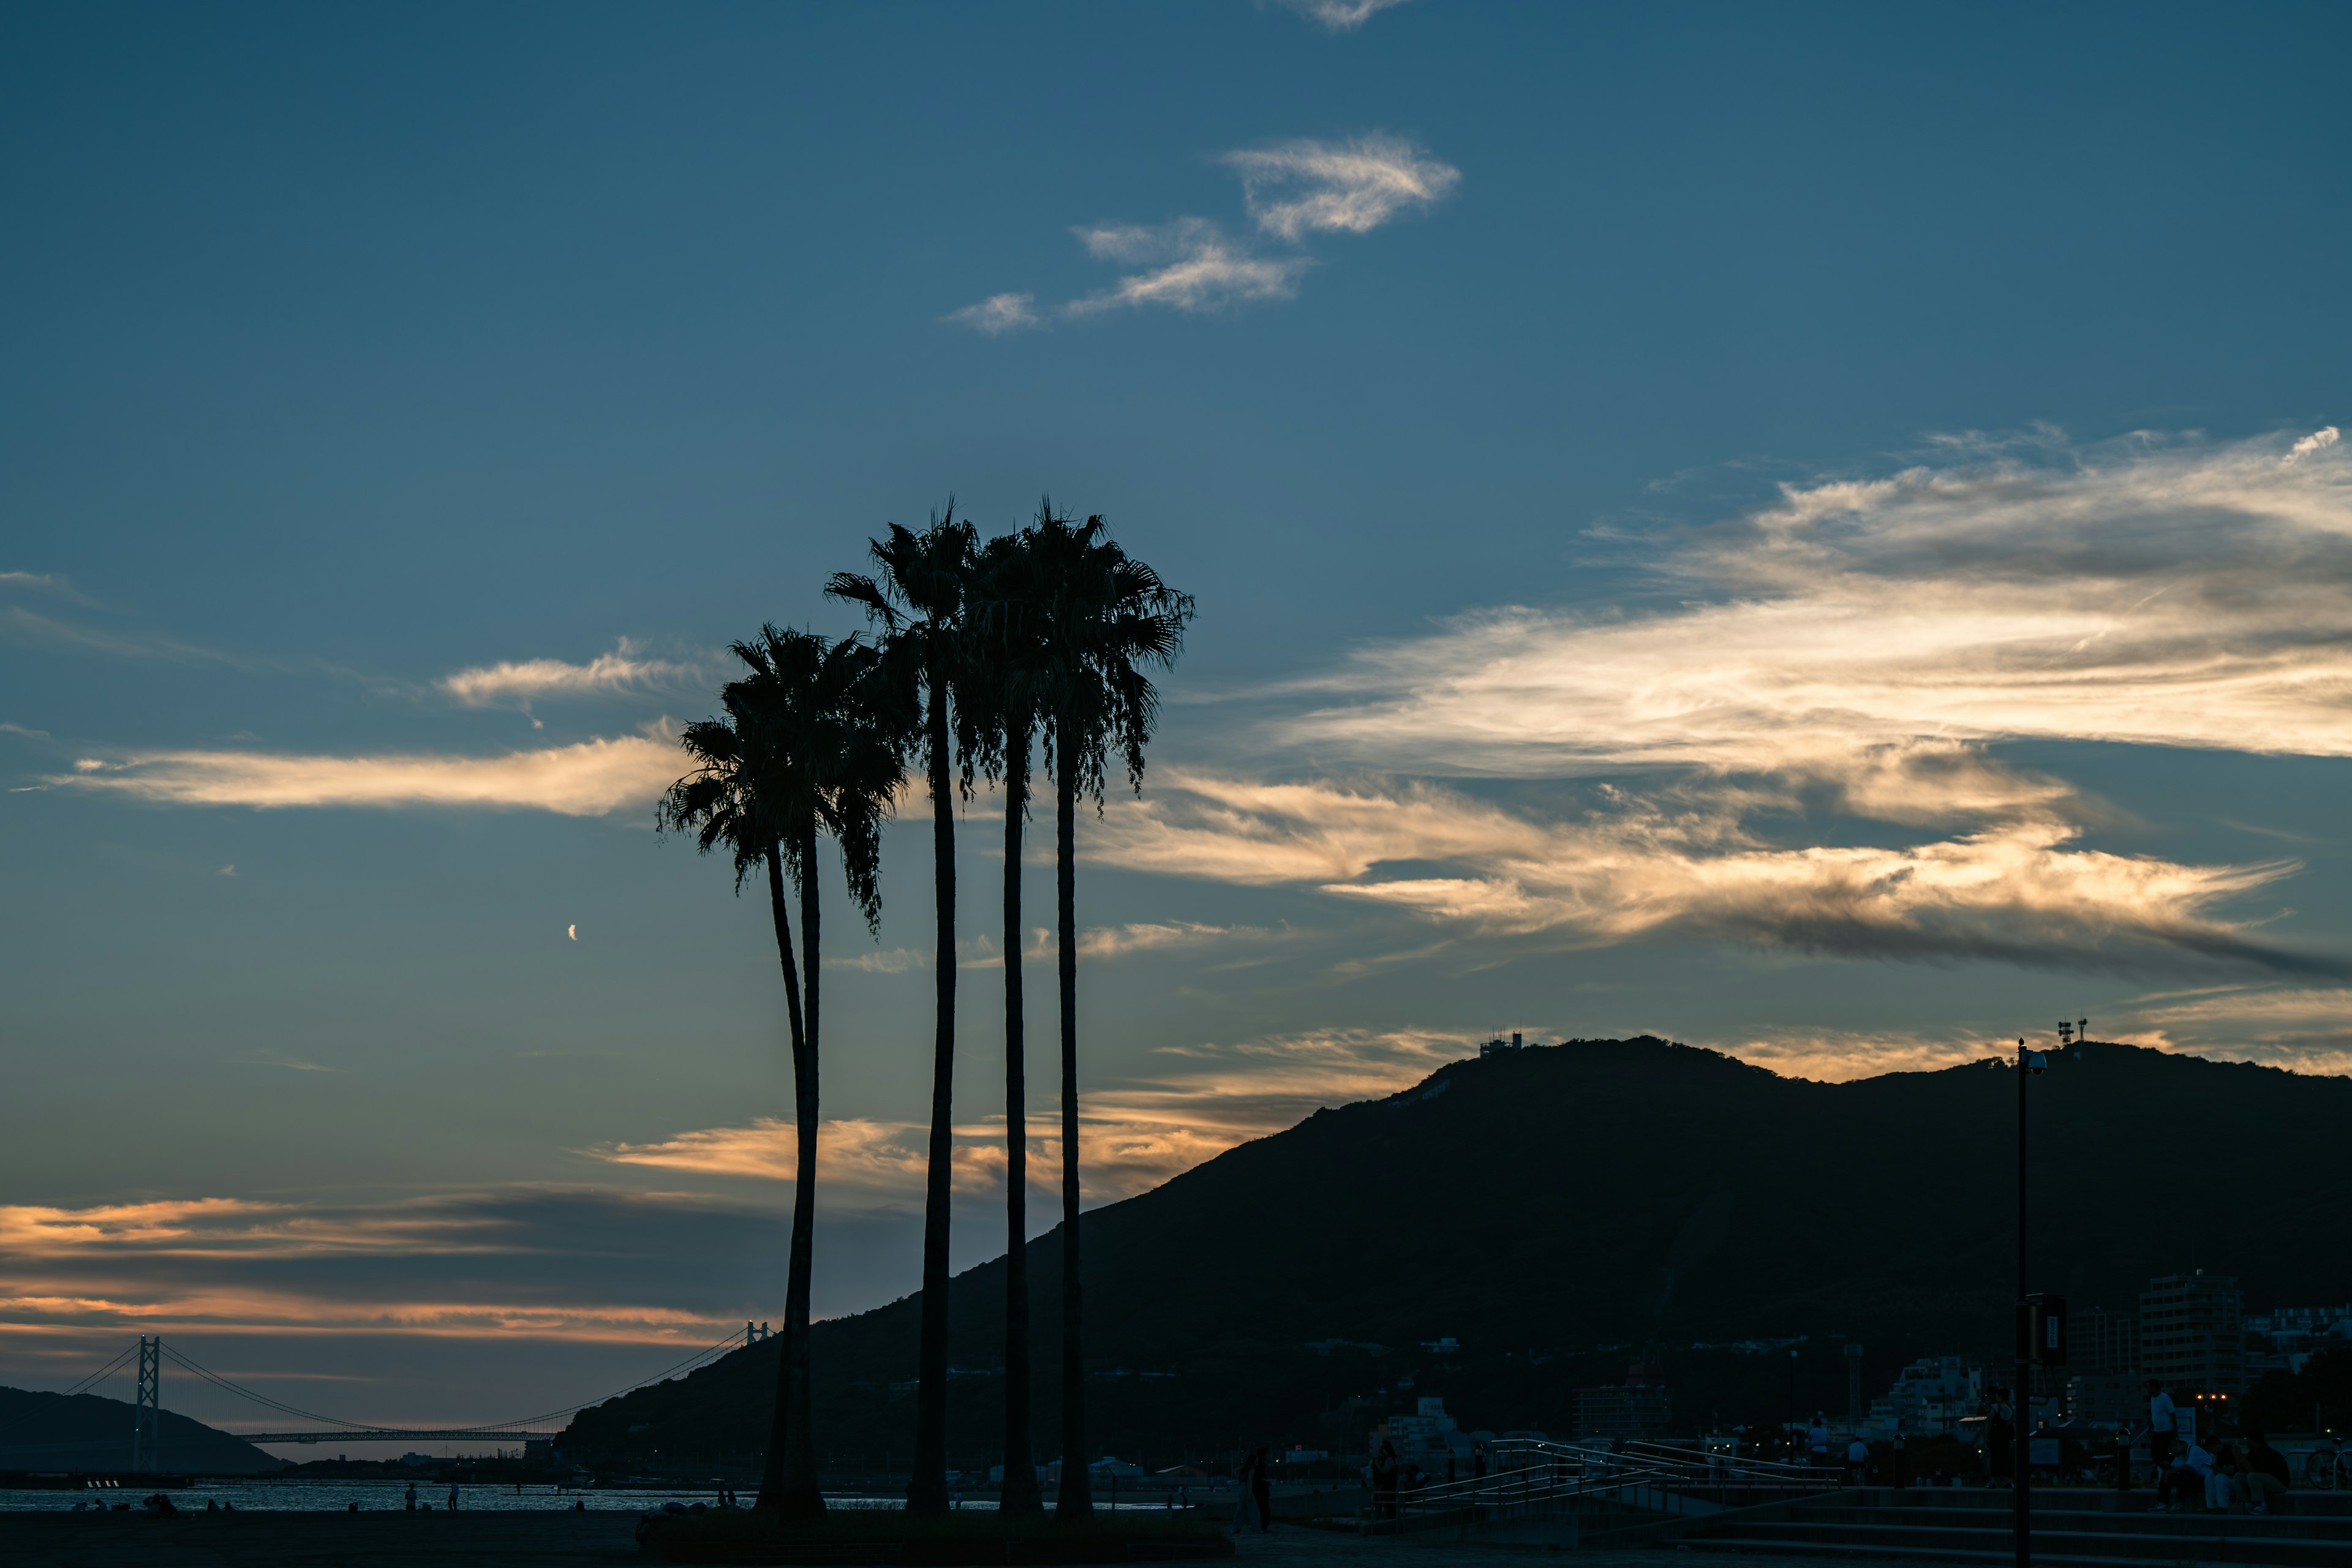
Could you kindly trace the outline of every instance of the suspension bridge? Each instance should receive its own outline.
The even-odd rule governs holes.
[[[556,1436],[572,1415],[635,1390],[681,1375],[772,1335],[766,1325],[747,1322],[744,1328],[650,1376],[593,1399],[512,1420],[466,1426],[422,1427],[342,1418],[297,1407],[215,1373],[153,1336],[143,1335],[100,1367],[61,1392],[66,1396],[89,1392],[115,1375],[128,1373],[137,1378],[130,1468],[134,1473],[162,1470],[160,1427],[163,1373],[166,1363],[212,1387],[280,1416],[308,1425],[270,1430],[216,1429],[253,1445],[311,1445],[323,1442],[454,1442],[506,1441],[527,1445]]]

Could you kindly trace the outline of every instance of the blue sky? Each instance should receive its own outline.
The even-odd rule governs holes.
[[[1144,797],[1087,825],[1085,1023],[1100,1194],[1116,1197],[1323,1102],[1390,1090],[1500,1028],[1554,1037],[1654,1030],[1816,1076],[1940,1064],[2067,1016],[2122,1037],[2338,1072],[2352,1059],[2343,846],[2352,484],[2345,447],[2346,19],[2336,7],[1388,6],[1217,4],[1144,7],[420,7],[371,18],[298,7],[20,10],[0,24],[0,149],[13,239],[0,253],[0,861],[14,896],[0,913],[0,1173],[14,1258],[0,1292],[0,1378],[53,1387],[153,1325],[203,1360],[369,1417],[488,1420],[583,1398],[775,1307],[786,1101],[768,932],[718,867],[649,832],[673,726],[710,710],[727,643],[766,619],[852,630],[817,590],[887,520],[917,522],[948,498],[991,531],[1023,521],[1049,488],[1201,600]],[[910,1289],[928,1024],[926,845],[893,836],[879,938],[832,916],[823,1310],[850,1310]],[[991,1250],[995,826],[984,796],[966,816],[962,1261]]]

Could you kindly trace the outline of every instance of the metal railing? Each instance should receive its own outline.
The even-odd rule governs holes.
[[[1847,1484],[1841,1470],[1740,1456],[1734,1451],[1645,1441],[1582,1444],[1510,1439],[1491,1448],[1488,1474],[1427,1485],[1376,1500],[1360,1523],[1366,1532],[1386,1533],[1568,1514],[1622,1511],[1664,1516],[1708,1512],[1836,1490]]]

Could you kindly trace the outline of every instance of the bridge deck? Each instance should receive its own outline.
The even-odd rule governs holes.
[[[425,1429],[384,1427],[254,1433],[235,1431],[229,1434],[251,1444],[315,1444],[328,1442],[469,1441],[497,1439],[542,1439],[556,1436],[562,1428],[499,1428]]]

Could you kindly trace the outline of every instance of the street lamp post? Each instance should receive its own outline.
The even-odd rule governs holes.
[[[2044,1070],[2047,1062],[2041,1053],[2029,1050],[2022,1037],[2017,1042],[2016,1079],[2017,1082],[2017,1276],[2014,1375],[2012,1392],[2012,1449],[2014,1542],[2016,1568],[2030,1568],[2032,1560],[2030,1494],[2032,1373],[2034,1332],[2028,1299],[2028,1247],[2027,1079]]]
[[[1797,1363],[1799,1350],[1793,1347],[1789,1351],[1790,1373],[1788,1401],[1788,1436],[1790,1462],[1794,1464],[1798,1449],[1796,1434],[1797,1388]]]

